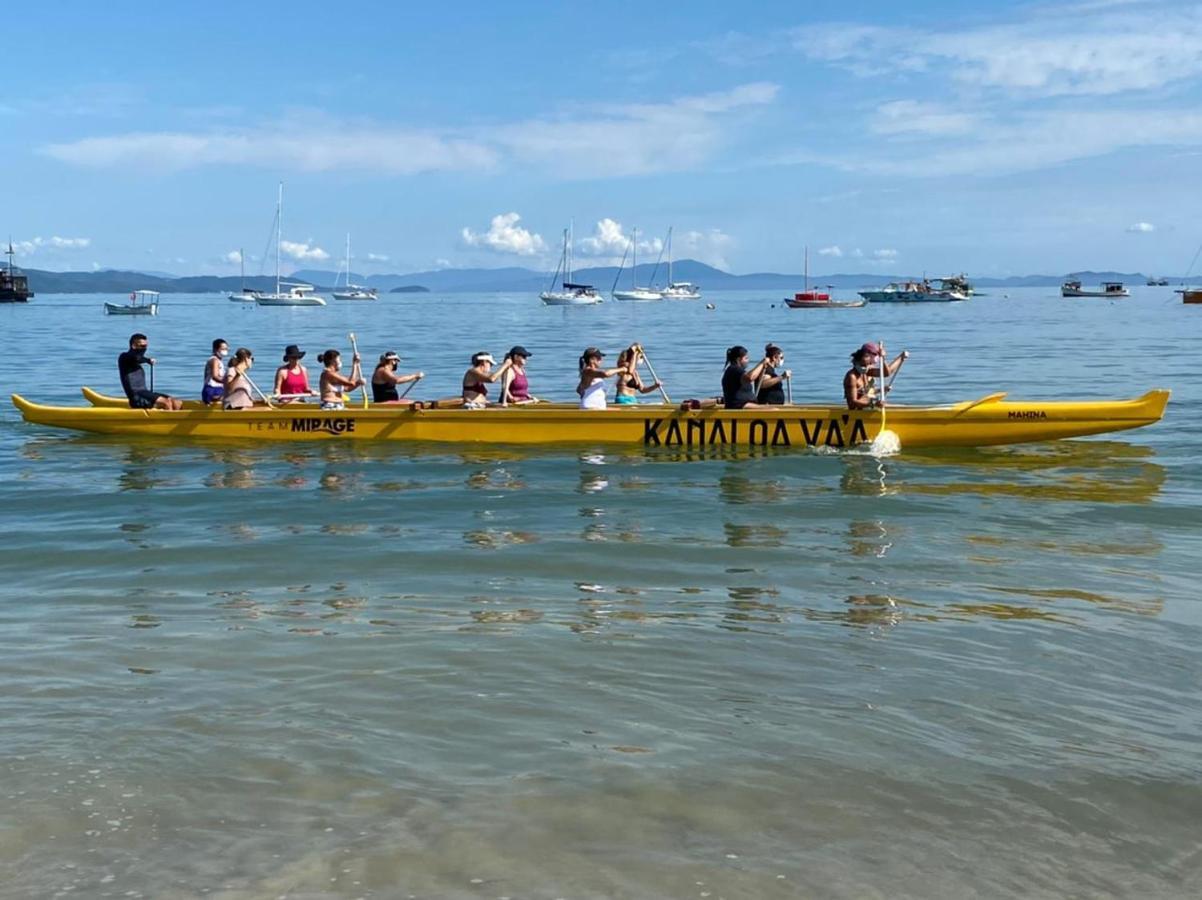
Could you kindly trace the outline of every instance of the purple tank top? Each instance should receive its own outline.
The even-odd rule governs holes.
[[[528,380],[524,373],[516,371],[509,387],[509,393],[513,400],[530,400]]]

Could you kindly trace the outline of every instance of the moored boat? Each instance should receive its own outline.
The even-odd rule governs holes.
[[[563,250],[551,283],[547,290],[540,293],[540,299],[544,305],[561,306],[594,305],[602,302],[602,298],[592,285],[579,284],[572,281],[572,236],[570,227],[563,230]],[[555,285],[562,273],[563,279],[561,284],[562,290],[556,290]]]
[[[285,306],[302,307],[323,306],[327,305],[325,299],[314,293],[314,287],[306,284],[277,281],[277,292],[255,295],[254,302],[260,306]]]
[[[159,292],[151,290],[137,290],[130,293],[130,304],[116,304],[108,302],[104,302],[104,310],[107,315],[143,315],[156,316],[158,311],[158,302]]]
[[[750,447],[849,448],[871,443],[883,427],[880,409],[848,410],[841,405],[813,404],[736,410],[718,409],[685,410],[666,405],[581,411],[575,404],[536,404],[514,407],[422,409],[375,406],[330,411],[294,406],[228,411],[216,407],[175,411],[131,409],[127,407],[71,407],[36,404],[14,393],[12,402],[30,424],[121,436],[275,442],[325,440],[427,442],[484,445],[559,445],[604,444],[681,447],[737,446]],[[896,433],[904,449],[931,447],[971,447],[1045,441],[1126,430],[1153,424],[1163,417],[1170,391],[1153,390],[1136,399],[1089,401],[1007,401],[1004,392],[948,406],[888,406],[888,429]]]
[[[958,290],[934,288],[929,280],[924,279],[920,281],[894,282],[890,283],[881,288],[857,292],[867,301],[874,303],[888,302],[901,303],[946,302],[966,301],[969,296]]]
[[[695,300],[701,298],[701,287],[690,282],[677,282],[673,280],[673,262],[672,243],[673,227],[670,226],[667,233],[666,245],[668,276],[668,285],[660,292],[663,300]]]
[[[809,289],[808,281],[808,245],[804,252],[804,269],[803,282],[804,290],[794,294],[793,298],[784,298],[783,302],[790,308],[799,309],[817,309],[858,308],[864,306],[868,301],[864,299],[848,301],[832,300],[828,292]]]
[[[1063,283],[1061,290],[1062,297],[1071,298],[1094,298],[1098,297],[1107,298],[1124,298],[1129,296],[1129,290],[1120,282],[1103,282],[1100,290],[1084,288],[1079,280],[1070,280]]]
[[[625,264],[626,254],[624,254],[616,275],[611,295],[616,301],[639,302],[655,302],[664,299],[661,291],[648,287],[641,287],[637,285],[637,228],[632,228],[632,234],[628,248],[632,260],[631,277],[631,288],[627,290],[617,290],[617,284]]]
[[[378,293],[376,288],[362,286],[351,283],[350,278],[350,235],[348,231],[346,238],[345,281],[342,290],[338,290],[337,279],[335,285],[335,289],[330,293],[335,300],[348,301],[373,301],[378,299]],[[339,273],[338,277],[342,277],[343,273]]]
[[[0,303],[20,303],[26,302],[35,294],[29,289],[27,276],[16,269],[13,263],[14,249],[10,238],[6,254],[8,258],[7,266],[0,271]]]
[[[1176,291],[1182,294],[1183,303],[1188,304],[1202,304],[1202,288],[1186,288]]]

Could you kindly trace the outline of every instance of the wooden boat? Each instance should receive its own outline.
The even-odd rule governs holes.
[[[131,409],[127,407],[68,407],[36,404],[14,393],[12,401],[27,423],[128,437],[284,442],[321,440],[437,442],[482,445],[628,445],[685,447],[744,446],[849,448],[870,443],[881,430],[882,412],[822,404],[736,410],[717,409],[685,410],[669,405],[618,407],[605,410],[582,410],[570,404],[536,404],[518,407],[423,409],[376,406],[329,410],[296,405],[229,412],[215,407],[175,411]],[[1170,391],[1153,390],[1136,399],[1091,401],[1008,401],[1004,392],[948,406],[889,406],[887,427],[898,435],[902,448],[988,446],[1053,440],[1126,430],[1153,424],[1163,417]]]
[[[150,290],[137,290],[130,293],[130,304],[124,305],[104,302],[104,310],[107,315],[145,315],[156,316],[158,311],[158,302],[159,292]]]
[[[1119,282],[1104,282],[1099,290],[1092,290],[1082,287],[1082,283],[1077,280],[1070,280],[1063,284],[1061,290],[1062,297],[1071,298],[1123,298],[1128,297],[1130,292]]]
[[[877,289],[859,291],[860,296],[871,303],[916,303],[964,301],[968,299],[968,295],[957,290],[947,289],[938,289],[932,286],[929,281],[925,279],[921,281],[893,282]]]
[[[35,294],[28,288],[28,276],[16,269],[13,264],[14,249],[10,237],[7,252],[8,260],[7,267],[0,270],[0,303],[25,303]]]
[[[784,298],[783,302],[790,308],[799,309],[824,309],[857,308],[862,307],[868,303],[867,299],[844,301],[832,300],[828,292],[810,289],[808,283],[808,245],[805,250],[803,291],[795,293],[793,298]]]
[[[1177,291],[1182,294],[1183,303],[1188,304],[1202,304],[1202,288],[1188,288]]]

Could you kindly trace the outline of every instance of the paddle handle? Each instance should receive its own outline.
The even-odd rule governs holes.
[[[648,370],[658,385],[661,394],[665,403],[670,405],[671,401],[658,377],[650,360],[640,344],[638,351],[643,361],[646,363]]]
[[[368,400],[366,388],[366,380],[363,379],[364,383],[361,385],[362,401],[362,406],[365,410],[368,406]],[[355,334],[352,332],[348,334],[354,356],[359,356]],[[362,380],[362,371],[360,362],[360,376]],[[352,373],[353,375],[353,366]]]
[[[881,432],[886,431],[886,399],[887,387],[885,377],[885,359],[886,349],[883,340],[879,340],[879,345],[880,355],[878,359],[879,366],[880,390],[880,402],[882,417]]]
[[[793,405],[793,400],[791,382],[791,375],[786,375],[785,377],[787,401],[789,406]]]
[[[399,399],[403,399],[422,378],[420,377],[409,383],[409,384],[405,389],[399,396]]]
[[[242,375],[254,391],[259,394],[260,397],[269,408],[274,408],[270,400],[250,377],[248,373],[243,372]]]

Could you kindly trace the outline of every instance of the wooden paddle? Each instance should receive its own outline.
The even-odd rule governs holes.
[[[365,382],[361,385],[362,401],[362,406],[365,410],[368,406],[368,400],[366,386],[366,380],[362,380]],[[355,356],[359,356],[358,352],[355,334],[351,331],[348,335],[352,347],[352,351]],[[362,371],[360,362],[360,376],[362,379]],[[354,370],[352,366],[352,378]]]
[[[791,375],[787,375],[785,379],[786,383],[787,402],[789,406],[793,405],[793,399],[791,385]]]
[[[646,364],[649,371],[655,381],[659,386],[659,390],[665,403],[670,405],[671,401],[655,371],[651,362],[641,344],[638,344],[638,351],[642,359]]]
[[[247,372],[243,372],[242,375],[254,391],[259,394],[260,397],[268,408],[274,409],[275,408],[266,394],[263,393],[258,387],[256,383],[252,380]]]
[[[423,376],[419,375],[419,377],[413,381],[409,383],[405,390],[399,395],[399,399],[403,399],[422,378]]]

